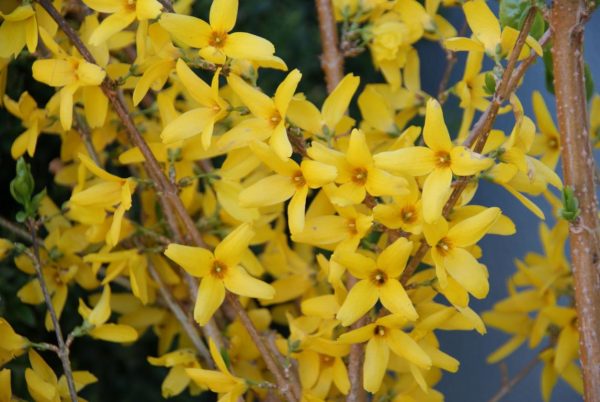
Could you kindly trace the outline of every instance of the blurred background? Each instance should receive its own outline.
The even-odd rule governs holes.
[[[236,30],[250,32],[266,38],[273,42],[280,57],[285,60],[290,69],[297,68],[304,74],[298,89],[319,106],[326,95],[319,59],[321,49],[314,3],[308,0],[241,0]],[[144,357],[156,352],[156,338],[148,331],[141,341],[129,347],[81,338],[73,345],[72,358],[74,367],[92,371],[99,379],[99,383],[86,388],[81,395],[91,401],[160,401],[160,386],[167,369],[150,366]],[[491,289],[488,298],[482,301],[473,300],[472,306],[478,313],[490,309],[494,303],[506,296],[506,279],[515,272],[514,258],[523,258],[528,251],[540,251],[538,232],[539,220],[504,190],[483,182],[474,203],[488,206],[497,205],[517,224],[517,234],[510,237],[488,237],[482,241],[483,261],[489,268]],[[462,362],[457,374],[445,373],[437,388],[445,394],[448,402],[485,402],[500,388],[501,372],[497,365],[486,365],[485,357],[508,339],[508,335],[490,329],[485,337],[473,332],[440,333],[442,349]],[[0,316],[5,316],[18,332],[39,339],[43,332],[38,324],[43,322],[44,306],[33,307],[22,305],[15,297],[15,293],[28,279],[5,261],[0,264]],[[14,175],[14,162],[10,156],[10,145],[22,130],[17,120],[0,108],[0,209],[3,217],[13,217],[17,209],[8,192],[10,181]],[[52,90],[31,79],[31,57],[21,57],[10,66],[7,94],[14,99],[27,89],[42,106],[52,94]],[[424,91],[435,95],[444,70],[445,54],[437,43],[423,41],[417,45],[421,60],[421,78]],[[52,179],[48,172],[49,163],[59,152],[59,140],[53,136],[41,136],[36,156],[32,163],[37,186],[41,188],[50,184]],[[535,89],[541,91],[550,109],[554,114],[554,98],[546,91],[543,64],[538,61],[528,73],[518,93],[528,115],[532,117],[531,94]],[[600,16],[595,14],[586,26],[586,46],[585,57],[595,78],[600,80]],[[541,401],[539,382],[541,364],[503,400],[508,402]],[[361,85],[383,81],[383,77],[372,69],[369,54],[365,53],[347,61],[346,70],[361,76]],[[533,352],[523,347],[506,360],[511,377],[533,357]],[[456,98],[451,96],[444,109],[447,122],[452,132],[457,132],[461,116]],[[71,291],[64,314],[63,325],[68,328],[77,324],[76,308],[79,292]],[[259,83],[270,94],[286,74],[280,72],[263,70]],[[552,401],[577,401],[581,398],[559,379]],[[465,22],[461,11],[452,9],[441,12],[458,28]],[[210,0],[196,0],[193,14],[207,19]],[[50,185],[50,195],[59,205],[69,197],[69,191]],[[464,55],[459,55],[459,62],[453,72],[450,85],[459,80],[464,69]],[[510,133],[512,118],[499,119],[497,127]],[[27,395],[22,379],[14,378],[18,395]],[[185,393],[171,400],[176,401],[200,400]],[[27,364],[26,357],[13,362],[13,367]],[[538,202],[551,217],[549,206],[540,198]],[[360,117],[354,104],[352,117]],[[50,333],[46,340],[54,341]],[[58,366],[48,355],[49,362]]]

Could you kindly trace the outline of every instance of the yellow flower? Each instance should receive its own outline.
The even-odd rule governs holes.
[[[330,138],[335,134],[340,134],[350,129],[354,121],[345,114],[353,96],[357,89],[361,78],[348,73],[338,84],[325,100],[320,110],[310,102],[304,99],[295,98],[291,100],[287,114],[287,116],[294,125],[301,128],[313,136],[320,136],[326,139]]]
[[[391,312],[402,316],[411,321],[417,320],[418,315],[409,297],[398,279],[404,270],[412,249],[412,243],[401,237],[382,251],[375,260],[358,253],[342,252],[334,254],[333,259],[350,270],[348,271],[359,280],[350,290],[336,317],[345,326],[349,326],[369,311],[379,301]]]
[[[219,394],[219,401],[237,401],[246,391],[248,387],[245,380],[232,375],[227,366],[220,352],[217,348],[213,340],[209,338],[209,346],[211,355],[219,371],[211,370],[206,370],[199,368],[188,368],[184,370],[190,378],[197,384],[204,387],[208,387],[212,391]]]
[[[341,335],[337,340],[342,343],[358,343],[367,342],[363,367],[363,389],[375,394],[379,389],[390,360],[390,350],[395,354],[403,358],[411,365],[426,369],[431,367],[432,362],[429,356],[410,335],[406,334],[401,328],[404,323],[403,319],[393,315],[387,315],[370,324]]]
[[[514,47],[520,31],[506,25],[502,30],[499,22],[484,0],[473,0],[463,3],[463,10],[469,26],[473,33],[473,38],[456,37],[447,39],[444,43],[447,49],[457,51],[475,51],[484,52],[489,56],[495,59],[507,55]],[[529,36],[526,39],[526,44],[519,55],[519,59],[527,57],[530,53],[529,49],[533,49],[541,57],[543,53],[542,47],[533,37]]]
[[[58,378],[52,369],[34,349],[29,349],[29,359],[31,367],[25,370],[25,377],[28,391],[35,402],[55,402],[65,400],[70,400],[70,396],[65,375]],[[88,371],[75,371],[72,373],[76,392],[78,392],[87,385],[97,382],[97,378]]]
[[[80,298],[79,303],[79,313],[85,320],[85,326],[88,334],[94,338],[111,342],[124,343],[128,343],[137,340],[138,335],[135,329],[128,325],[120,324],[106,323],[110,317],[111,313],[111,308],[110,304],[111,292],[109,285],[105,285],[101,296],[96,305],[91,310]]]
[[[31,4],[17,6],[11,13],[5,14],[0,11],[0,16],[4,20],[0,26],[0,57],[6,58],[13,57],[17,57],[25,45],[30,54],[36,52],[38,41],[38,25],[36,17],[36,12]]]
[[[38,138],[42,130],[46,130],[49,123],[44,109],[38,109],[35,101],[28,92],[23,92],[19,98],[18,102],[14,101],[7,96],[4,97],[4,105],[9,112],[21,120],[21,124],[26,128],[26,131],[19,135],[12,144],[11,151],[11,155],[16,160],[26,152],[29,156],[33,157],[35,152]]]
[[[8,369],[2,369],[0,372],[0,402],[10,402],[14,399],[12,397],[11,378],[11,371]],[[1,360],[0,363],[1,366]]]
[[[373,196],[396,195],[404,194],[408,192],[406,188],[407,182],[403,177],[395,176],[376,166],[374,160],[377,156],[373,157],[362,131],[354,129],[350,136],[348,147],[345,154],[328,148],[318,143],[314,143],[308,151],[309,156],[318,161],[336,166],[338,173],[336,181],[342,185],[327,192],[332,203],[342,206],[347,206],[361,203],[368,193]]]
[[[209,23],[195,17],[185,15],[166,13],[161,16],[160,23],[175,39],[193,48],[198,48],[200,56],[208,61],[223,65],[227,58],[248,60],[285,70],[285,63],[274,55],[275,49],[272,43],[267,40],[252,34],[243,32],[230,32],[236,23],[238,7],[238,0],[214,0],[211,6],[209,18]]]
[[[170,244],[165,251],[165,255],[178,264],[193,276],[202,278],[194,310],[194,317],[200,325],[205,325],[223,302],[226,290],[242,296],[269,299],[274,296],[274,289],[270,285],[251,276],[239,264],[243,254],[246,250],[254,234],[249,224],[242,224],[228,235],[218,244],[213,253],[206,249],[175,244]]]
[[[251,148],[258,157],[269,167],[277,173],[262,179],[243,190],[240,194],[239,198],[241,205],[247,207],[258,207],[278,204],[291,198],[288,208],[288,220],[291,233],[298,233],[304,229],[305,206],[309,188],[318,188],[333,181],[337,174],[336,168],[320,162],[304,159],[299,166],[292,158],[283,161],[264,143],[256,142],[251,144]]]
[[[542,96],[539,91],[534,91],[532,97],[533,109],[540,132],[535,138],[531,150],[531,155],[541,155],[541,161],[551,169],[555,168],[560,157],[560,135],[555,125]]]
[[[25,337],[17,334],[11,326],[5,319],[0,317],[0,367],[23,353],[29,342]]]
[[[88,157],[82,154],[78,155],[83,166],[100,179],[100,183],[94,184],[90,187],[80,191],[74,192],[70,200],[71,208],[75,208],[71,212],[78,220],[93,219],[99,216],[102,221],[105,219],[105,211],[114,212],[113,219],[110,230],[107,234],[106,239],[106,243],[111,247],[117,244],[120,238],[121,226],[124,214],[132,205],[131,199],[135,186],[135,182],[130,178],[124,179],[109,173],[99,167]]]
[[[600,95],[597,94],[593,96],[591,101],[589,115],[590,113],[590,134],[592,142],[595,148],[600,147]]]
[[[187,66],[183,60],[179,59],[176,65],[177,74],[187,91],[194,100],[200,104],[200,107],[187,111],[167,124],[164,128],[161,134],[161,138],[165,144],[168,144],[189,138],[200,133],[201,133],[202,145],[206,150],[210,145],[215,123],[225,117],[229,106],[228,103],[219,96],[219,69],[215,73],[210,87],[205,82],[195,75],[191,69]]]
[[[420,199],[421,194],[414,179],[409,179],[409,194],[393,197],[393,202],[388,204],[380,203],[373,208],[374,217],[376,221],[381,223],[387,227],[393,229],[401,229],[406,232],[419,235],[422,231],[423,220],[422,213],[422,203]]]
[[[478,262],[475,258],[466,248],[476,244],[489,230],[499,217],[501,213],[499,208],[491,207],[448,228],[448,223],[442,218],[430,225],[425,225],[424,232],[427,242],[431,247],[431,255],[435,264],[437,278],[442,289],[450,285],[448,275],[469,293],[480,299],[486,296],[489,290],[488,275],[486,267]]]
[[[423,214],[425,222],[431,223],[437,220],[441,215],[444,204],[448,198],[453,174],[460,176],[468,176],[476,174],[488,168],[493,164],[492,160],[475,153],[463,146],[454,146],[445,124],[441,106],[436,100],[430,99],[427,103],[427,107],[423,135],[425,143],[428,147],[418,146],[380,153],[374,156],[375,166],[395,172],[418,176],[428,175],[423,185],[422,198]]]
[[[229,75],[228,82],[235,93],[250,110],[259,124],[254,129],[258,140],[263,140],[270,137],[269,143],[277,155],[282,159],[288,159],[292,154],[292,148],[287,135],[286,124],[286,113],[297,86],[301,78],[301,74],[297,69],[290,72],[284,80],[278,87],[273,99],[270,98],[257,89],[248,84],[241,78],[233,74]]]
[[[169,367],[170,369],[161,386],[162,398],[169,398],[180,394],[183,390],[189,386],[191,379],[186,373],[186,369],[193,368],[201,368],[193,349],[179,349],[163,355],[159,357],[148,357],[147,359],[150,364],[154,366],[160,366]]]
[[[162,7],[161,3],[157,0],[83,0],[86,5],[92,9],[99,12],[111,14],[102,21],[92,34],[89,40],[90,44],[97,46],[102,44],[107,41],[110,37],[123,30],[136,20],[143,21],[156,18],[160,15]]]
[[[72,124],[73,104],[73,98],[77,90],[81,88],[96,87],[100,85],[104,79],[106,75],[105,71],[97,65],[87,62],[82,58],[78,56],[71,56],[63,55],[62,57],[35,61],[32,66],[33,77],[38,81],[54,87],[62,87],[60,90],[60,121],[63,129],[69,130]],[[102,93],[94,93],[89,100],[86,100],[86,107],[107,102],[107,100]]]

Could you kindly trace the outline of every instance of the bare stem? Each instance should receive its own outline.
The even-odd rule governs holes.
[[[201,339],[194,324],[173,297],[166,285],[158,274],[154,265],[151,259],[147,258],[149,271],[153,279],[158,285],[161,295],[168,307],[174,315],[196,348],[199,354],[212,369],[214,367],[210,353]]]
[[[83,143],[90,157],[94,162],[98,166],[102,167],[102,163],[92,141],[92,137],[90,129],[87,123],[83,117],[78,113],[74,109],[73,113],[75,118],[74,123],[75,128],[79,133]]]
[[[441,79],[438,89],[438,93],[437,97],[441,105],[445,103],[448,98],[448,95],[446,91],[454,68],[457,62],[458,62],[458,58],[455,52],[449,50],[445,50],[446,56],[446,66]],[[457,36],[464,36],[467,30],[467,26],[466,21],[462,26]]]
[[[246,329],[256,345],[265,363],[275,378],[278,385],[278,390],[289,402],[296,402],[301,400],[301,390],[299,386],[295,381],[287,381],[285,377],[285,373],[281,366],[276,359],[277,359],[270,349],[266,345],[256,328],[252,323],[250,318],[236,296],[228,291],[226,296],[230,304],[236,312],[240,320]]]
[[[355,343],[350,346],[350,351],[348,361],[348,373],[350,384],[350,389],[346,401],[349,402],[365,402],[367,398],[366,392],[363,387],[363,364],[365,352],[365,343]],[[350,327],[350,330],[356,329],[368,324],[368,316],[366,315],[362,317]],[[356,278],[348,273],[346,285],[349,289],[356,284],[357,280]]]
[[[331,93],[343,77],[344,62],[344,58],[338,47],[338,32],[331,0],[315,0],[317,9],[319,26],[322,45],[321,66],[324,72],[325,76],[328,93]]]
[[[42,270],[42,265],[40,257],[37,235],[37,226],[36,222],[32,220],[28,220],[27,225],[29,229],[33,247],[33,251],[26,250],[26,253],[32,261],[35,269],[42,293],[53,325],[57,340],[58,346],[58,355],[61,361],[69,392],[70,397],[72,402],[78,402],[77,394],[69,357],[69,350],[65,343],[59,321],[52,303],[52,299],[45,280]]]
[[[0,226],[12,233],[16,236],[22,239],[31,243],[33,240],[30,234],[25,230],[20,227],[14,223],[3,217],[0,217]]]
[[[504,397],[520,382],[540,363],[539,357],[540,356],[536,355],[513,377],[504,383],[501,387],[496,394],[491,397],[488,402],[498,402]]]
[[[594,176],[595,164],[589,132],[583,54],[584,23],[589,13],[585,0],[555,0],[551,9],[549,22],[552,30],[554,81],[559,129],[561,138],[561,153],[565,185],[572,187],[578,200],[581,211],[580,215],[570,222],[570,248],[580,340],[579,347],[584,385],[585,401],[600,401],[600,300],[600,245],[598,209]]]

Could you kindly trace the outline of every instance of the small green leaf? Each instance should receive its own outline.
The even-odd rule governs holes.
[[[496,87],[496,81],[493,74],[488,72],[485,76],[485,83],[483,87],[484,90],[487,95],[492,95],[495,93]]]
[[[586,99],[589,103],[594,93],[594,83],[592,74],[589,66],[588,63],[585,63],[584,70],[585,83],[586,95]]]
[[[543,57],[545,68],[545,80],[546,88],[551,94],[555,94],[554,85],[553,63],[552,54],[550,51],[544,51]]]
[[[35,183],[31,173],[29,163],[28,165],[22,157],[18,159],[16,166],[16,175],[10,184],[10,191],[13,198],[21,205],[26,206],[30,201],[34,189]]]
[[[503,28],[507,26],[511,27],[515,29],[520,29],[525,18],[531,7],[531,2],[526,0],[503,0],[500,2],[499,13],[499,17],[500,23]]]
[[[574,221],[578,217],[580,213],[579,204],[577,197],[575,196],[574,189],[570,186],[564,186],[562,194],[562,201],[563,207],[559,211],[559,215],[564,219],[570,222]]]

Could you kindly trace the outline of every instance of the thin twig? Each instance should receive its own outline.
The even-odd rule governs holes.
[[[442,76],[442,78],[438,87],[437,97],[440,104],[443,105],[448,98],[447,90],[448,84],[455,66],[458,61],[458,58],[455,52],[445,49],[446,57],[446,66]],[[467,23],[465,22],[462,26],[457,36],[465,36],[467,29]]]
[[[16,236],[30,243],[34,242],[31,235],[25,230],[20,227],[14,223],[3,217],[0,217],[0,226],[12,233]]]
[[[348,359],[348,373],[350,384],[350,389],[345,401],[350,402],[365,402],[367,399],[367,394],[363,387],[363,364],[365,352],[365,343],[355,343],[350,346],[350,351]],[[350,326],[350,330],[356,329],[368,324],[369,320],[367,314]],[[346,282],[346,286],[350,289],[356,284],[357,279],[349,273]]]
[[[74,128],[79,134],[88,154],[95,164],[102,168],[102,163],[92,141],[92,137],[90,129],[87,123],[84,118],[80,114],[76,112],[74,107],[73,113],[75,118],[74,121]]]
[[[199,354],[209,366],[210,368],[214,367],[210,353],[198,334],[196,327],[171,294],[171,293],[162,279],[158,274],[152,260],[148,257],[147,259],[148,269],[153,279],[158,285],[160,293],[166,304],[179,322],[183,329],[194,345]]]
[[[172,13],[176,12],[175,11],[172,4],[170,0],[158,0],[167,12]]]
[[[536,355],[512,378],[502,385],[498,392],[491,397],[488,402],[498,402],[504,397],[520,382],[541,362],[538,355]]]
[[[268,348],[252,322],[246,311],[240,303],[238,299],[234,294],[227,292],[227,298],[229,302],[235,309],[241,322],[247,330],[257,347],[265,363],[275,378],[278,385],[278,391],[289,401],[300,401],[301,397],[298,386],[294,386],[293,382],[286,380],[284,371],[269,348]]]
[[[58,346],[58,355],[61,361],[69,392],[70,397],[72,402],[78,402],[77,394],[69,357],[69,350],[66,346],[56,313],[52,303],[52,300],[42,270],[42,265],[40,257],[37,235],[37,223],[30,219],[27,222],[32,240],[33,252],[28,249],[25,251],[33,263],[44,299],[53,325],[57,340]]]
[[[321,56],[321,66],[324,72],[325,76],[328,93],[331,93],[343,77],[344,63],[344,58],[338,47],[338,32],[331,0],[315,0],[317,9],[320,33],[323,52]]]

